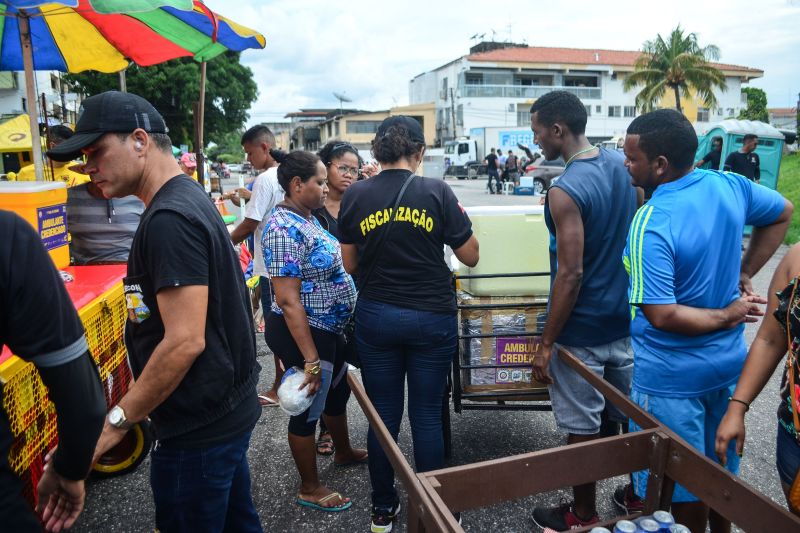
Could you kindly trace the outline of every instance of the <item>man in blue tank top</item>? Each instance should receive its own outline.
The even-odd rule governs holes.
[[[691,168],[698,141],[692,125],[680,112],[664,109],[637,117],[629,126],[624,147],[627,166],[635,185],[655,189],[650,201],[637,212],[631,227],[622,261],[630,273],[629,292],[632,344],[636,354],[631,399],[710,459],[717,460],[715,452],[716,431],[730,401],[747,352],[744,336],[744,322],[754,322],[764,313],[759,306],[767,301],[752,292],[751,276],[755,275],[780,245],[792,216],[792,204],[776,193],[737,174]],[[730,532],[730,523],[679,484],[675,486],[671,508],[675,519],[693,531],[705,531],[707,521],[713,533]],[[633,474],[636,493],[643,497],[647,482],[647,470]],[[742,235],[745,224],[755,227],[746,252],[741,256]],[[734,475],[738,471],[739,458],[731,445],[726,466]],[[639,428],[631,421],[632,431]]]
[[[545,221],[551,236],[551,285],[548,316],[542,337],[542,348],[533,358],[533,375],[537,380],[549,384],[552,406],[558,427],[568,434],[567,444],[584,442],[605,436],[606,431],[601,432],[601,416],[605,407],[613,426],[626,421],[624,415],[611,405],[605,406],[604,397],[554,354],[560,347],[570,351],[594,371],[625,393],[629,392],[633,363],[629,334],[630,315],[626,297],[627,277],[618,255],[623,251],[628,228],[638,206],[637,191],[631,184],[621,153],[593,147],[584,135],[587,118],[585,107],[575,95],[564,91],[554,91],[538,99],[531,108],[531,121],[536,143],[542,147],[546,159],[555,159],[560,156],[567,162],[564,172],[549,189],[545,206]],[[586,526],[599,521],[595,503],[595,483],[573,487],[574,502],[554,508],[536,508],[532,516],[537,525],[560,531]]]

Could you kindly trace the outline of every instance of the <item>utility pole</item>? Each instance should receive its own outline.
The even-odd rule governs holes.
[[[454,90],[451,86],[450,90],[451,110],[451,116],[453,127],[453,139],[457,138],[456,117],[455,109],[454,94]]]

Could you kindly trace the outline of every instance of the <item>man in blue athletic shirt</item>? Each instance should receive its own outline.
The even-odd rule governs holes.
[[[747,351],[744,338],[744,323],[756,321],[766,300],[752,292],[751,279],[781,244],[791,218],[793,205],[775,192],[734,173],[692,169],[698,139],[689,121],[679,111],[663,109],[637,117],[629,126],[624,147],[627,166],[635,186],[656,188],[649,202],[638,210],[631,226],[622,260],[629,273],[631,332],[635,361],[631,399],[712,460],[716,460],[714,445],[716,431],[740,373]],[[684,488],[676,485],[671,509],[676,520],[694,531],[704,531],[708,521],[713,533],[730,531],[730,524]],[[647,470],[633,474],[636,493],[644,497],[647,481]],[[755,226],[747,251],[741,258],[742,235],[745,224]],[[736,474],[740,460],[731,445],[726,466]],[[631,420],[631,430],[640,430]]]
[[[637,208],[637,190],[631,186],[621,153],[593,147],[584,134],[587,118],[585,106],[575,95],[564,91],[554,91],[539,98],[531,108],[531,122],[535,140],[548,160],[562,157],[566,163],[564,172],[548,191],[545,207],[545,221],[551,236],[551,286],[548,315],[542,336],[542,347],[532,360],[532,374],[539,382],[548,383],[553,411],[559,429],[568,434],[567,442],[571,444],[589,441],[616,431],[601,431],[601,415],[606,407],[613,426],[627,419],[611,405],[606,406],[602,395],[554,354],[560,347],[570,351],[593,370],[625,393],[629,391],[633,362],[629,336],[630,315],[626,297],[627,277],[618,255],[622,253],[628,228]],[[598,522],[594,483],[573,487],[574,501],[558,507],[534,509],[533,518],[537,525],[560,531],[586,526]]]

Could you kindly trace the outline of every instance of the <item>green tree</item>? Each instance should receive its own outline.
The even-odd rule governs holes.
[[[769,114],[767,110],[767,97],[765,92],[759,88],[748,87],[741,90],[747,95],[747,108],[741,111],[738,117],[740,119],[753,120],[765,122],[769,123]]]
[[[713,108],[718,107],[713,88],[724,91],[728,88],[723,73],[708,62],[719,59],[719,49],[714,45],[700,46],[695,33],[686,34],[679,25],[670,34],[666,40],[660,34],[653,40],[644,42],[642,53],[634,64],[635,71],[624,80],[624,90],[629,90],[642,86],[636,97],[636,105],[641,111],[648,112],[655,108],[669,89],[673,91],[678,112],[682,112],[681,98],[690,98],[692,91],[703,101],[706,107]]]
[[[190,58],[180,58],[149,67],[130,66],[126,72],[127,90],[143,97],[153,104],[164,117],[174,144],[192,144],[194,133],[193,104],[199,100],[200,64]],[[207,63],[207,75],[205,105],[204,142],[215,141],[232,132],[240,132],[249,117],[248,110],[257,97],[258,93],[252,70],[239,62],[239,53],[230,51],[215,58]],[[94,72],[67,75],[67,80],[76,87],[77,91],[87,95],[93,95],[109,90],[119,90],[119,74],[105,74]]]

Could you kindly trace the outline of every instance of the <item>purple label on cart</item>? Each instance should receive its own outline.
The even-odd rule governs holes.
[[[66,216],[66,208],[65,204],[43,207],[37,209],[38,229],[41,240],[47,250],[51,250],[68,244]]]
[[[532,354],[537,350],[541,343],[541,337],[498,337],[496,341],[496,357],[495,362],[497,365],[518,366],[530,365]]]

